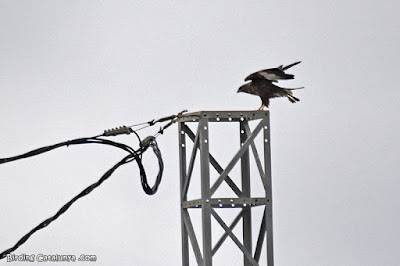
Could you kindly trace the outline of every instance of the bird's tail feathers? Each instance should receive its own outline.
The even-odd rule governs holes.
[[[295,103],[299,101],[301,100],[296,97],[292,95],[287,95],[288,98],[291,103]]]
[[[293,90],[304,89],[304,87],[301,87],[297,88],[285,88],[285,90]]]
[[[282,70],[286,70],[302,62],[300,61],[293,63],[284,67],[280,66],[280,67]]]

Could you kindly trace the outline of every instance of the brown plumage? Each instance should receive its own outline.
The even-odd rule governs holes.
[[[285,69],[286,70],[302,62],[300,61],[293,63],[284,67],[283,66],[283,65],[279,66],[279,67],[261,70],[251,74],[247,77],[246,76],[245,81],[252,80],[269,80],[272,82],[278,82],[278,80],[281,80],[294,79],[294,75],[285,73]]]
[[[304,87],[296,88],[283,88],[276,85],[272,83],[282,79],[293,79],[295,75],[287,74],[283,71],[289,68],[300,63],[301,62],[297,62],[284,67],[281,66],[277,68],[269,69],[262,70],[254,73],[248,76],[245,80],[251,80],[251,82],[245,84],[240,87],[237,92],[244,92],[250,94],[259,96],[262,100],[262,104],[259,110],[261,110],[265,107],[269,107],[269,99],[273,98],[282,97],[287,97],[290,102],[294,103],[300,101],[297,97],[293,96],[292,90],[301,89]]]

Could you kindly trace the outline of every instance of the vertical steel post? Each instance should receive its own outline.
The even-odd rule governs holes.
[[[241,171],[242,193],[242,198],[248,198],[251,196],[250,185],[250,163],[249,150],[246,150],[241,159]],[[252,233],[251,210],[251,206],[243,206],[243,244],[246,249],[252,254]],[[241,121],[239,131],[240,129],[240,146],[244,145],[243,144],[249,137],[247,133],[244,125],[248,121]],[[244,266],[250,266],[251,262],[247,259],[245,255],[243,255],[244,259]]]
[[[209,156],[209,141],[208,126],[208,122],[207,118],[201,117],[199,123],[200,131],[199,129],[200,137],[199,143],[200,149],[200,158],[201,180],[202,214],[202,220],[203,242],[203,266],[212,266],[211,225],[211,205],[210,201],[211,197],[210,185]]]
[[[266,207],[265,215],[267,239],[266,243],[267,247],[267,260],[268,266],[274,265],[273,254],[273,233],[272,200],[272,191],[271,168],[271,158],[270,135],[270,128],[269,114],[263,119],[264,125],[264,163],[266,186],[266,193],[265,195],[267,200],[265,209]]]
[[[180,192],[181,202],[187,201],[187,197],[184,191],[183,187],[187,178],[186,173],[186,140],[184,132],[182,126],[183,122],[179,122],[178,128],[179,132],[179,151],[180,173]],[[189,266],[189,252],[188,233],[185,226],[184,221],[184,210],[181,204],[180,210],[181,208],[181,227],[182,249],[182,266]]]

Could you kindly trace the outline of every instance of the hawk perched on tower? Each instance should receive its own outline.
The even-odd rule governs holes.
[[[269,99],[279,97],[287,97],[290,102],[294,103],[300,101],[297,97],[293,96],[292,90],[301,89],[304,87],[296,88],[282,88],[272,83],[278,83],[278,80],[283,80],[294,79],[294,75],[285,73],[285,69],[286,70],[302,62],[300,61],[283,67],[283,65],[275,68],[266,69],[253,73],[246,77],[245,81],[251,80],[251,82],[245,84],[240,87],[237,92],[243,92],[259,96],[262,100],[262,104],[259,110],[261,110],[265,107],[269,107]]]

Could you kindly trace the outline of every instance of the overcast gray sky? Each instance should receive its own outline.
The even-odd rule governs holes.
[[[274,213],[275,260],[277,265],[399,265],[400,214],[400,169],[399,114],[400,92],[397,81],[400,40],[399,2],[395,1],[226,1],[14,1],[2,0],[0,4],[0,158],[16,155],[35,148],[79,137],[97,135],[105,129],[121,125],[129,125],[176,113],[182,110],[256,110],[260,105],[259,97],[235,93],[247,75],[260,69],[303,60],[290,72],[296,75],[296,80],[282,83],[282,87],[305,86],[304,90],[294,92],[301,102],[292,105],[287,99],[274,99],[270,104]],[[165,163],[164,177],[157,195],[148,197],[141,188],[136,164],[125,165],[99,188],[77,203],[54,223],[32,236],[15,254],[97,254],[97,265],[180,265],[181,259],[179,196],[178,135],[176,125],[158,139]],[[0,165],[0,252],[10,247],[32,228],[56,212],[63,204],[101,176],[105,171],[122,158],[125,154],[111,148],[86,145],[59,149],[33,158]],[[218,251],[215,265],[241,265],[241,258],[231,254],[238,249],[233,246]],[[116,139],[137,147],[136,138],[129,136]],[[219,156],[229,158],[234,155],[223,148],[216,149]],[[145,155],[147,168],[153,168],[154,159]],[[142,134],[154,134],[156,127]],[[14,265],[1,260],[0,264]]]

